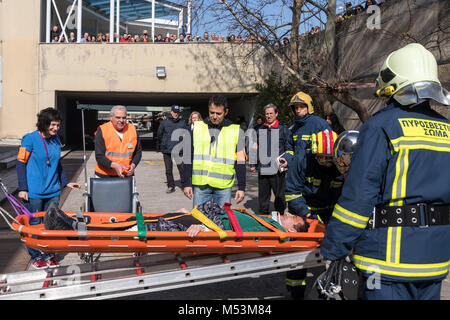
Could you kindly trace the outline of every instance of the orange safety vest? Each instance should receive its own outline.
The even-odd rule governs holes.
[[[126,124],[123,130],[123,138],[121,140],[111,122],[111,121],[100,126],[105,144],[106,148],[105,157],[112,161],[124,165],[130,165],[137,145],[137,133],[134,125]],[[112,176],[117,176],[116,170],[102,166],[97,163],[95,167],[95,172],[105,175]]]

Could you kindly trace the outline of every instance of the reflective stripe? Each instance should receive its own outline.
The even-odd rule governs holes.
[[[443,275],[448,272],[449,261],[441,263],[427,264],[414,264],[396,263],[392,263],[380,260],[364,257],[357,255],[353,255],[352,259],[355,265],[360,269],[383,274],[404,277],[431,277],[436,276]]]
[[[392,187],[392,199],[390,202],[390,206],[403,206],[403,200],[406,196],[406,180],[409,163],[409,150],[400,149],[398,158],[396,162],[396,173]]]
[[[285,200],[288,201],[290,201],[303,196],[301,195],[303,194],[293,194],[287,195],[286,193],[285,198]]]
[[[294,141],[297,141],[298,137],[298,135],[294,135],[293,138]]]
[[[286,154],[294,155],[294,152],[292,151],[285,151]]]
[[[286,278],[286,285],[289,286],[293,287],[296,286],[305,286],[306,284],[306,279],[290,279]]]
[[[386,261],[390,263],[399,263],[400,261],[400,254],[401,234],[402,228],[400,227],[389,227],[388,229],[387,236],[386,257]]]
[[[401,137],[390,141],[392,146],[396,152],[402,149],[424,149],[437,151],[450,152],[450,143],[446,142],[441,139],[425,138],[417,139],[417,137]]]
[[[337,204],[336,203],[332,216],[345,223],[353,226],[359,228],[365,228],[369,219],[368,217],[362,216],[345,209],[339,205]]]
[[[222,174],[214,172],[211,172],[207,170],[193,170],[192,172],[192,176],[193,175],[205,176],[218,179],[229,180],[233,179],[234,175],[230,175]]]
[[[302,135],[302,140],[306,141],[311,139],[311,135]]]
[[[313,184],[315,186],[320,186],[321,182],[321,179],[317,179],[313,177],[305,177],[305,178],[308,182]]]
[[[312,211],[318,211],[328,209],[333,208],[332,204],[331,206],[321,207],[320,208],[314,207],[309,207],[308,205],[308,209]]]
[[[105,154],[106,156],[117,157],[128,157],[133,156],[133,152],[125,153],[112,152],[106,151]]]
[[[210,161],[216,163],[233,165],[236,163],[235,159],[218,158],[212,157],[209,155],[194,154],[193,156],[193,160],[204,161]]]
[[[333,181],[335,180],[331,181],[330,186],[332,188],[338,188],[342,187],[343,183],[342,181]]]

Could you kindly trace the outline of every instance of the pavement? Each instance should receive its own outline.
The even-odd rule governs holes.
[[[289,300],[290,296],[284,285],[284,272],[256,277],[165,291],[124,298],[129,299],[175,300],[214,299],[231,300],[235,299],[262,300],[272,299],[281,300]],[[137,188],[143,211],[155,213],[175,211],[180,208],[192,209],[192,201],[185,197],[182,191],[177,169],[174,165],[174,175],[177,187],[175,193],[167,194],[163,159],[161,153],[146,150],[135,172]],[[10,231],[4,222],[0,220],[0,274],[31,270],[30,260],[26,250],[16,232]],[[82,150],[63,153],[62,164],[67,176],[73,182],[77,182],[83,187],[79,190],[71,190],[66,188],[61,195],[61,209],[65,211],[75,211],[82,206],[85,181]],[[243,207],[252,212],[257,212],[257,175],[252,173],[248,169],[246,195],[243,201],[239,204],[232,200],[233,207]],[[17,190],[17,182],[14,178],[15,174],[15,168],[0,169],[0,178],[8,181],[7,186],[11,194]],[[62,265],[69,265],[82,263],[77,253],[70,253],[58,256]],[[86,165],[88,178],[94,175],[95,157],[93,151],[87,151],[87,160]],[[443,282],[442,299],[450,301],[450,281],[448,276]],[[122,254],[106,254],[101,256],[101,260],[114,259],[130,255],[121,253]],[[308,271],[308,277],[311,279],[324,269],[315,268]],[[10,212],[12,212],[6,200],[2,202],[2,207]],[[236,186],[233,191],[233,197],[236,190]],[[309,287],[313,281],[308,281]],[[2,150],[0,145],[0,154]]]

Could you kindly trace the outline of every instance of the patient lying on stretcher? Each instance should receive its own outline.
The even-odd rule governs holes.
[[[194,237],[201,231],[210,231],[207,227],[189,213],[189,211],[183,208],[174,213],[168,213],[150,220],[145,220],[145,226],[148,231],[187,231],[190,237]],[[55,205],[50,205],[44,217],[44,225],[46,230],[77,230],[77,220],[68,216]],[[260,217],[282,231],[289,232],[306,232],[308,228],[308,223],[298,216],[286,212],[282,215],[277,213],[270,218],[266,217]],[[200,205],[196,208],[201,212],[211,221],[223,230],[232,230],[228,216],[225,210],[215,203],[211,201]],[[86,223],[87,230],[112,230],[137,231],[136,219],[135,217],[123,222],[117,222],[96,224]],[[271,230],[266,227],[249,215],[236,211],[234,212],[242,231],[253,232],[267,232]]]

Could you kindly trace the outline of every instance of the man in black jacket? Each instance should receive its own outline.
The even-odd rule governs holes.
[[[170,116],[162,122],[158,129],[157,136],[160,143],[160,150],[163,154],[167,183],[167,193],[173,193],[175,190],[175,184],[173,176],[173,166],[172,157],[171,153],[177,143],[179,143],[179,140],[172,140],[172,133],[177,129],[186,129],[186,124],[184,120],[180,116],[180,107],[174,104],[171,109]],[[182,163],[176,163],[180,176],[182,184],[184,180],[183,167]]]
[[[259,127],[256,132],[256,140],[252,147],[252,152],[257,151],[257,164],[251,164],[250,168],[252,172],[258,172],[258,188],[259,214],[270,214],[270,202],[271,192],[273,191],[275,197],[274,204],[275,210],[283,214],[286,208],[284,191],[285,187],[285,171],[280,172],[277,163],[277,158],[285,152],[290,133],[289,129],[277,120],[278,114],[278,109],[274,104],[269,104],[264,107],[264,111],[266,122]]]

